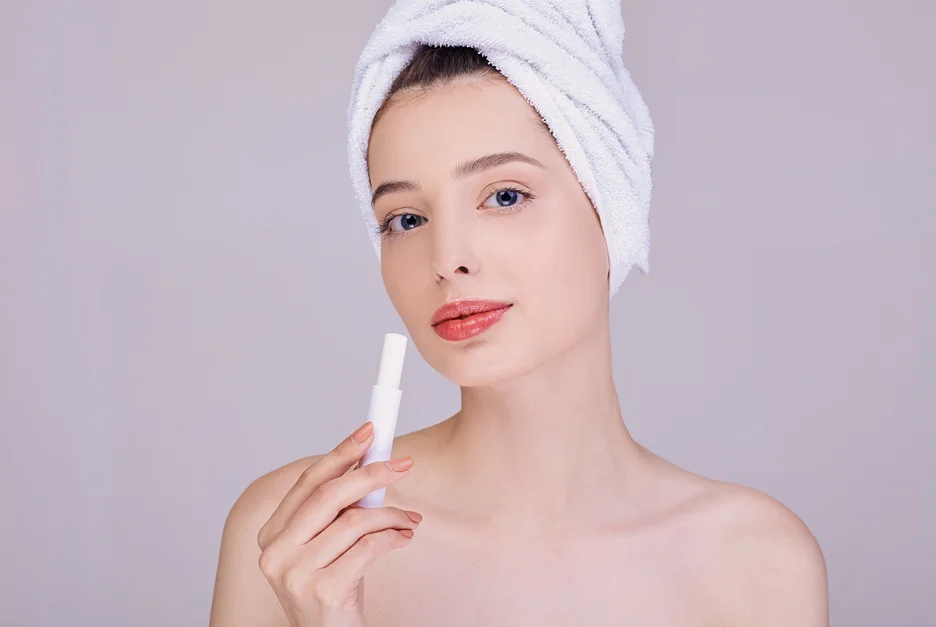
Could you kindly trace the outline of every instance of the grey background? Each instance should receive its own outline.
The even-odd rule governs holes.
[[[252,478],[296,458],[327,450],[363,420],[384,332],[403,329],[383,290],[378,268],[354,202],[346,167],[345,115],[354,61],[390,0],[342,2],[63,2],[4,0],[0,7],[0,398],[2,458],[0,625],[198,625],[207,621],[221,527],[229,507]],[[936,4],[928,1],[789,0],[785,2],[625,0],[626,60],[658,126],[650,276],[634,271],[612,303],[615,374],[626,422],[640,442],[691,471],[764,489],[796,511],[818,537],[828,562],[833,625],[934,625],[936,561],[933,440],[936,435],[936,195],[932,189],[936,135]],[[412,352],[404,373],[400,433],[436,423],[458,408],[458,392]]]

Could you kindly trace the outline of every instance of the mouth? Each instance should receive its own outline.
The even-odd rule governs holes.
[[[498,322],[505,312],[512,307],[512,303],[486,300],[460,300],[445,304],[436,310],[430,323],[434,330],[439,336],[448,341],[459,341],[471,338],[485,331]]]
[[[502,309],[508,308],[513,305],[507,302],[473,299],[466,299],[447,303],[439,307],[434,313],[430,325],[434,326],[451,320],[466,319],[473,316]]]

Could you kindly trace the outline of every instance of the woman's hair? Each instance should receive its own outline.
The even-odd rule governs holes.
[[[384,101],[374,116],[371,126],[372,130],[381,115],[385,112],[393,96],[400,92],[413,92],[417,94],[428,91],[433,88],[449,84],[456,79],[473,77],[490,78],[503,76],[475,48],[459,46],[435,46],[423,44],[418,49],[408,64],[394,80]]]
[[[446,86],[458,79],[471,78],[485,80],[506,79],[476,48],[461,46],[440,46],[421,44],[410,61],[398,75],[391,85],[387,95],[374,116],[370,127],[372,131],[380,117],[388,110],[394,95],[406,93],[411,99],[427,93],[435,88]],[[550,128],[541,117],[537,116],[533,120],[539,128],[551,136]]]

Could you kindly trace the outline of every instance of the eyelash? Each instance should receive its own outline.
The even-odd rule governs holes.
[[[504,186],[493,191],[488,195],[487,199],[492,195],[506,191],[512,191],[525,196],[524,200],[514,205],[503,207],[497,207],[493,208],[498,213],[510,213],[518,210],[526,205],[531,201],[537,197],[534,194],[514,186]],[[379,226],[378,233],[389,237],[393,237],[406,234],[405,231],[398,233],[389,230],[389,224],[395,218],[401,215],[409,215],[406,212],[388,214]]]

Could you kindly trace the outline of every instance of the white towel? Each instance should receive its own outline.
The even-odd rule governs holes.
[[[357,62],[348,114],[349,132],[349,161],[352,183],[379,259],[381,239],[371,203],[371,190],[365,157],[373,118],[396,78],[421,44],[476,48],[521,93],[543,118],[596,210],[605,236],[610,262],[610,299],[633,265],[649,273],[649,207],[651,195],[650,161],[653,155],[653,126],[647,107],[621,59],[624,31],[619,0],[399,0],[377,26]]]

